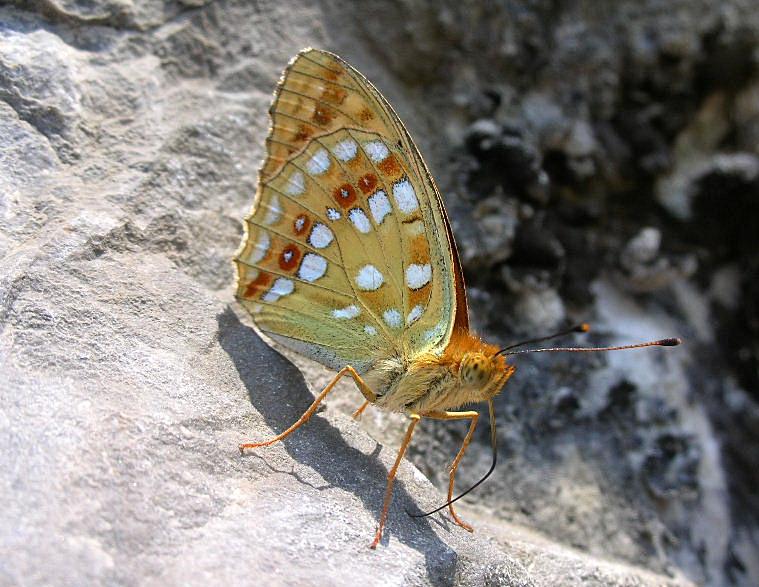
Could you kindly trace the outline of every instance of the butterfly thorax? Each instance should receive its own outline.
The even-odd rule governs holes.
[[[515,370],[514,366],[508,365],[503,357],[495,354],[499,348],[488,344],[467,332],[459,332],[453,336],[443,349],[428,351],[404,358],[399,356],[384,359],[376,364],[364,377],[378,394],[377,406],[392,411],[420,413],[443,410],[452,410],[467,404],[489,400],[499,392]]]

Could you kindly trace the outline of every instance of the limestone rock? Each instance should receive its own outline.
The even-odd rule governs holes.
[[[720,180],[727,177],[749,227],[755,182],[755,71],[746,64],[756,52],[757,14],[749,2],[623,2],[614,10],[572,3],[405,2],[367,3],[162,0],[20,0],[0,6],[0,442],[0,585],[312,585],[750,585],[759,580],[755,491],[758,455],[755,234],[741,228],[738,239],[720,238],[732,219],[711,215]],[[472,536],[441,515],[409,519],[404,510],[438,506],[445,495],[446,467],[463,437],[463,428],[425,421],[400,472],[385,539],[377,551],[368,550],[403,418],[369,410],[359,424],[347,417],[360,399],[347,382],[309,424],[282,444],[240,457],[237,444],[281,431],[299,416],[330,375],[299,358],[296,367],[257,336],[233,298],[232,264],[262,159],[270,95],[282,68],[298,49],[311,45],[334,50],[359,67],[394,103],[427,157],[460,230],[478,200],[498,204],[481,210],[477,239],[505,253],[485,264],[467,256],[473,319],[491,340],[509,342],[524,328],[544,329],[566,319],[595,318],[590,342],[603,344],[682,334],[689,344],[676,352],[570,358],[526,356],[498,402],[500,464],[493,478],[459,508],[478,528]],[[624,256],[638,268],[683,252],[700,255],[696,273],[674,273],[661,285],[632,294],[614,278]],[[698,146],[698,161],[717,161],[687,185],[693,215],[671,216],[656,204],[662,180],[690,169],[676,138]],[[475,482],[490,463],[487,426],[481,427],[460,470],[459,487]],[[740,129],[705,99],[720,94],[740,117]],[[713,136],[691,132],[693,119],[715,125]],[[655,248],[649,237],[635,239],[646,226],[660,233]]]

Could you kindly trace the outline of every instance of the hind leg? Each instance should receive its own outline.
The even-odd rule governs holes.
[[[332,390],[339,380],[345,375],[349,375],[353,378],[367,402],[372,402],[376,401],[376,395],[364,382],[352,366],[346,366],[338,372],[334,378],[319,394],[311,405],[296,422],[283,432],[272,438],[266,441],[255,443],[244,443],[239,445],[240,452],[243,453],[246,448],[256,448],[271,445],[285,438],[304,424],[305,424],[316,411],[319,405]]]

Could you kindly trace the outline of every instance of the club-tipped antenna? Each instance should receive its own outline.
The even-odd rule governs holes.
[[[505,356],[523,354],[534,352],[592,352],[625,350],[659,346],[677,346],[682,344],[682,339],[675,337],[628,345],[601,347],[564,347],[516,350],[509,350],[525,344],[538,342],[576,332],[586,332],[590,329],[588,323],[583,323],[574,327],[550,336],[533,339],[506,347],[495,354],[501,354]],[[428,512],[419,514],[412,513],[407,510],[409,517],[420,518],[434,514],[451,505],[468,494],[484,482],[494,471],[497,461],[497,439],[496,434],[495,411],[493,401],[488,401],[491,444],[493,457],[491,465],[486,474],[469,488],[444,504]]]
[[[561,347],[519,350],[515,351],[509,351],[508,347],[499,351],[495,354],[500,354],[507,356],[530,353],[545,352],[588,352],[611,351],[635,349],[656,346],[679,346],[683,341],[679,338],[673,337],[641,343],[617,346],[599,347]]]
[[[471,492],[485,481],[493,472],[496,466],[497,460],[497,452],[495,412],[493,401],[489,399],[488,403],[489,413],[490,436],[492,451],[492,462],[490,467],[486,474],[479,480],[466,490],[461,493],[456,497],[445,503],[437,508],[426,513],[417,514],[406,511],[409,516],[415,518],[422,518],[436,513],[449,506]]]

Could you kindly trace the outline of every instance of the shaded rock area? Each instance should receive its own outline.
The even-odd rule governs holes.
[[[140,584],[403,585],[759,585],[759,44],[759,14],[752,0],[452,2],[351,2],[19,0],[0,6],[0,434],[4,449],[0,464],[0,585]],[[403,511],[442,504],[449,463],[465,434],[463,423],[422,422],[400,474],[386,537],[377,552],[368,551],[403,419],[369,409],[359,424],[347,417],[360,400],[348,383],[308,426],[279,446],[240,458],[236,444],[282,430],[301,414],[329,373],[294,356],[297,368],[258,337],[233,299],[233,255],[254,193],[272,89],[289,57],[309,45],[335,50],[381,87],[420,144],[448,204],[468,282],[472,320],[484,337],[504,344],[587,319],[594,329],[576,344],[621,344],[679,334],[685,346],[603,355],[529,355],[515,358],[518,372],[498,399],[499,468],[459,509],[478,529],[470,536],[441,514],[413,521]],[[487,426],[482,425],[459,471],[461,489],[477,480],[490,464]]]

